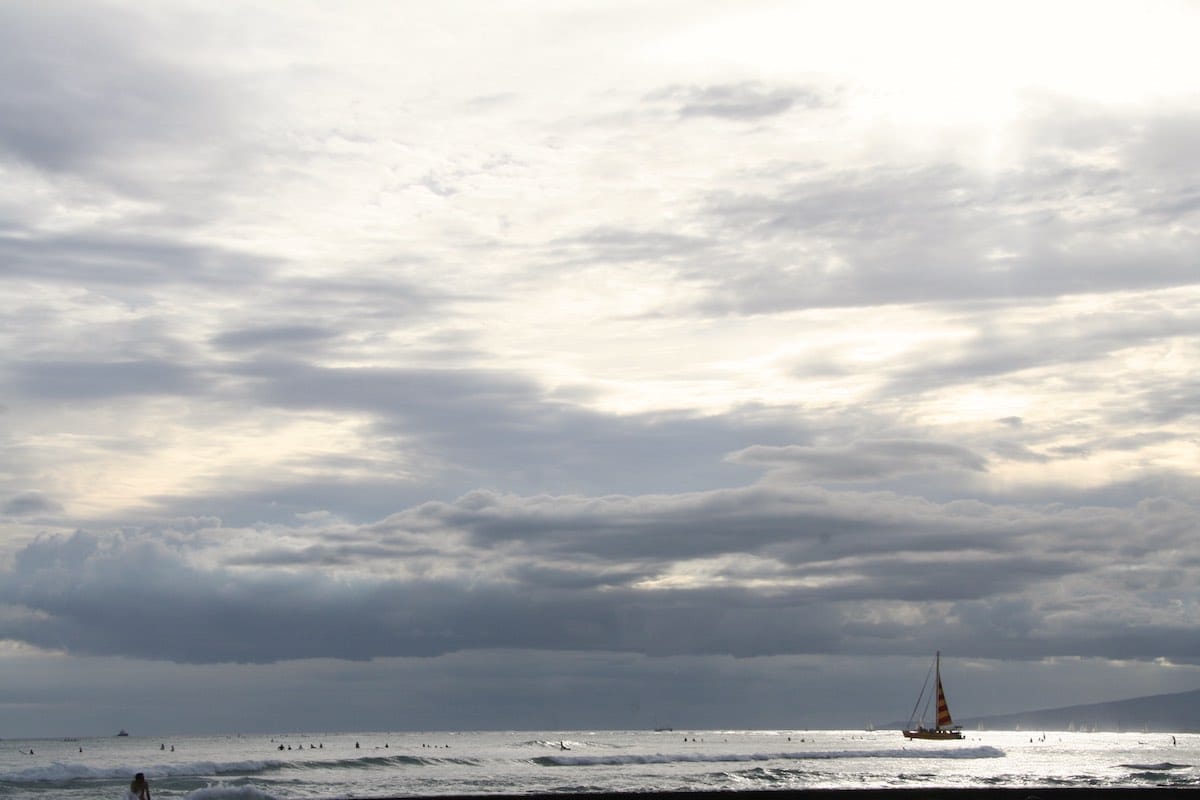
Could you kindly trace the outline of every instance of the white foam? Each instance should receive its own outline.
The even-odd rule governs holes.
[[[131,775],[144,769],[125,766],[111,767],[94,767],[76,763],[51,762],[51,763],[0,774],[0,781],[15,782],[50,782],[83,779],[99,780],[108,779],[127,779]],[[154,768],[155,775],[161,777],[184,777],[234,773],[246,774],[261,772],[274,767],[284,766],[286,762],[255,760],[220,762],[203,761],[161,765]]]
[[[198,789],[185,795],[185,800],[276,800],[275,797],[252,787],[233,787],[215,786]]]
[[[966,748],[940,749],[902,749],[823,751],[780,753],[710,754],[693,753],[687,754],[645,754],[581,756],[547,756],[536,759],[540,763],[567,766],[640,764],[696,763],[711,762],[717,763],[786,760],[883,759],[976,759],[1005,757],[1005,751],[989,746]]]

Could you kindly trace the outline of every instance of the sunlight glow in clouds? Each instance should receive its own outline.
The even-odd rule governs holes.
[[[944,0],[928,0],[905,4],[854,2],[831,4],[772,3],[749,8],[733,4],[657,44],[653,51],[665,60],[690,66],[716,63],[721,69],[740,68],[757,77],[795,79],[799,74],[824,72],[866,86],[907,93],[913,117],[927,113],[983,121],[990,118],[993,101],[1009,94],[1034,89],[1097,102],[1137,102],[1187,94],[1195,88],[1187,70],[1196,62],[1185,20],[1195,11],[1185,2],[1150,3],[1134,9],[1120,2],[1017,2],[1001,5],[973,5]]]
[[[832,81],[855,102],[845,113],[859,136],[885,145],[878,132],[884,130],[894,151],[954,148],[991,170],[1010,167],[1027,154],[1027,145],[1013,125],[1041,103],[1077,103],[1143,107],[1152,102],[1184,103],[1194,90],[1196,59],[1187,18],[1195,12],[1184,3],[1162,2],[1132,8],[1117,2],[1012,3],[981,6],[947,1],[896,4],[861,2],[818,4],[775,3],[753,8],[731,6],[656,44],[650,51],[666,65],[735,74],[740,78],[811,83]]]

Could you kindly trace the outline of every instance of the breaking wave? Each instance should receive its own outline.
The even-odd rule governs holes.
[[[696,753],[680,754],[568,755],[550,755],[535,757],[530,761],[543,766],[577,766],[643,764],[663,764],[689,762],[702,763],[721,763],[789,760],[799,761],[853,759],[966,759],[1000,758],[1006,756],[1004,751],[991,745],[958,749],[911,749],[860,750],[766,753],[736,754],[702,754]]]
[[[349,759],[313,760],[244,760],[223,762],[199,761],[159,765],[154,768],[155,775],[160,778],[224,776],[237,775],[256,775],[288,769],[341,769],[356,770],[375,768],[384,769],[399,766],[420,766],[436,764],[455,764],[470,765],[478,762],[467,759],[445,758],[424,758],[402,755],[390,756],[373,756]],[[80,780],[128,780],[128,776],[143,769],[129,766],[94,767],[75,763],[52,762],[48,764],[24,768],[0,774],[0,782],[17,783],[35,783]],[[254,795],[238,795],[237,797],[254,798]],[[199,795],[204,799],[210,795]]]
[[[207,787],[192,791],[185,795],[185,800],[277,800],[274,796],[252,787]]]
[[[96,767],[73,763],[54,762],[0,774],[0,781],[17,783],[38,782],[53,782],[75,780],[96,780],[127,779],[132,774],[140,770],[128,766]],[[264,760],[248,760],[220,763],[205,761],[161,765],[155,768],[156,775],[163,777],[189,777],[228,774],[255,774],[291,766],[291,762]]]

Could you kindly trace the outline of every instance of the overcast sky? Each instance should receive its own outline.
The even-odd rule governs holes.
[[[755,0],[456,2],[24,2],[0,3],[0,736],[295,730],[723,726],[817,727],[903,720],[939,647],[953,711],[968,717],[1200,687],[1200,107],[1197,3],[759,2]]]

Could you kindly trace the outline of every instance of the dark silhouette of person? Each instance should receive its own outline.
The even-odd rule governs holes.
[[[143,773],[138,772],[135,776],[130,786],[130,796],[136,800],[151,800],[151,795],[149,786]]]

